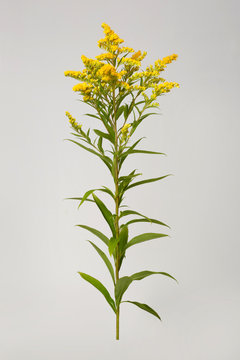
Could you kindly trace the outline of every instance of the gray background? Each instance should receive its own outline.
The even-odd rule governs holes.
[[[1,260],[0,264],[1,298],[0,353],[3,360],[95,359],[236,360],[240,357],[239,333],[240,329],[239,250],[239,55],[239,6],[237,1],[110,1],[9,1],[1,1],[1,191]],[[114,341],[115,322],[113,314],[102,295],[79,277],[76,271],[84,271],[102,280],[106,286],[111,287],[111,280],[102,261],[86,241],[95,237],[74,225],[80,223],[94,225],[105,231],[105,224],[94,206],[87,204],[78,211],[76,202],[62,199],[72,196],[81,196],[87,189],[111,184],[111,180],[104,166],[90,155],[64,139],[69,137],[70,130],[64,111],[70,111],[84,126],[97,124],[83,114],[90,110],[80,102],[71,90],[76,81],[64,77],[64,70],[82,70],[81,54],[93,57],[101,52],[96,43],[103,35],[101,22],[107,22],[125,41],[126,46],[148,51],[144,66],[159,58],[175,53],[179,54],[178,60],[169,66],[165,76],[167,80],[180,82],[181,87],[161,98],[161,115],[148,118],[139,129],[138,136],[147,136],[143,144],[146,149],[154,149],[167,153],[167,157],[132,156],[124,170],[137,168],[143,173],[143,177],[160,176],[170,172],[173,176],[159,182],[129,191],[128,204],[132,208],[171,224],[170,237],[140,245],[130,250],[121,275],[147,269],[167,271],[177,277],[179,285],[167,278],[153,276],[131,286],[125,298],[148,303],[161,314],[163,322],[129,304],[123,304],[121,312],[121,342]],[[142,231],[159,231],[158,226],[132,226],[132,235]]]

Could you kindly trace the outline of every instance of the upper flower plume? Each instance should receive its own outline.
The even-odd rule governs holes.
[[[83,55],[81,57],[84,67],[82,71],[65,71],[65,76],[71,77],[81,82],[73,86],[73,91],[77,92],[83,97],[83,101],[94,107],[99,100],[109,103],[111,106],[113,91],[118,98],[122,95],[124,99],[128,95],[139,97],[141,94],[143,101],[149,106],[155,107],[160,105],[155,100],[163,94],[168,92],[175,87],[179,87],[179,84],[175,82],[167,82],[162,76],[163,71],[166,69],[167,65],[171,63],[177,59],[178,55],[174,54],[168,56],[161,59],[157,59],[153,64],[148,66],[143,70],[142,63],[148,52],[139,50],[136,51],[132,48],[121,45],[125,41],[119,37],[105,22],[101,25],[106,36],[98,41],[98,45],[104,52],[95,56],[94,60]]]

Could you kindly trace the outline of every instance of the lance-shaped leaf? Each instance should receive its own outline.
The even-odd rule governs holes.
[[[141,140],[145,138],[146,137],[143,137],[139,139],[130,147],[126,151],[119,154],[119,169],[120,169],[123,163],[126,158],[133,150]]]
[[[133,238],[126,244],[126,248],[130,248],[129,247],[134,245],[137,244],[154,239],[168,236],[169,235],[158,233],[144,233],[142,234],[137,236]]]
[[[110,189],[104,186],[102,187],[104,188],[92,189],[87,191],[81,199],[81,201],[78,207],[78,208],[82,205],[84,201],[86,201],[91,194],[95,191],[99,191],[107,193],[114,199],[115,199],[114,195]],[[96,202],[93,200],[87,200],[89,201]]]
[[[106,133],[103,132],[97,129],[94,129],[94,132],[99,136],[106,139],[114,144],[114,139],[110,134]]]
[[[81,227],[87,230],[95,235],[99,238],[108,246],[109,242],[108,236],[107,238],[103,233],[102,233],[98,230],[94,228],[84,225],[75,225]]]
[[[125,225],[123,225],[120,230],[119,239],[119,248],[120,256],[122,256],[124,254],[126,246],[128,239],[128,227]]]
[[[82,199],[78,207],[78,208],[83,204],[86,199],[87,201],[87,198],[97,189],[93,189],[88,191],[87,191],[82,198]]]
[[[87,281],[100,291],[103,295],[113,310],[115,312],[116,312],[116,308],[114,300],[113,300],[105,286],[98,280],[95,278],[87,274],[80,272],[78,272],[83,279]]]
[[[152,115],[156,115],[154,114],[158,115],[158,113],[151,113],[143,115],[142,114],[143,111],[142,110],[140,116],[137,120],[133,119],[135,120],[133,121],[130,133],[130,136],[132,136],[134,132],[135,132],[137,128],[146,117]]]
[[[141,219],[134,219],[127,222],[126,225],[129,225],[133,223],[142,222],[146,222],[153,223],[168,227],[170,230],[170,226],[169,226],[166,224],[158,220],[150,218],[145,218]]]
[[[70,141],[76,144],[86,150],[92,153],[97,156],[103,161],[110,171],[112,170],[112,160],[108,157],[97,152],[92,149],[85,146],[74,140],[70,139],[64,139]]]
[[[122,297],[125,292],[128,288],[131,283],[136,280],[140,280],[148,276],[155,274],[159,274],[170,277],[176,281],[177,281],[174,277],[167,273],[163,272],[157,272],[149,271],[145,270],[147,271],[142,271],[134,274],[130,276],[125,276],[119,279],[116,284],[115,287],[115,295],[116,305],[120,304]]]
[[[73,197],[69,198],[65,198],[64,200],[70,199],[73,200],[81,200],[84,198],[82,197]],[[94,202],[94,200],[90,199],[85,199],[85,201]]]
[[[94,114],[91,114],[88,113],[84,114],[84,115],[95,118],[99,120],[100,120],[102,119],[98,116]]]
[[[115,201],[115,196],[111,190],[105,186],[103,186],[103,189],[97,189],[100,190],[103,192],[108,193]]]
[[[155,316],[160,320],[161,320],[160,316],[159,315],[156,311],[146,304],[137,302],[135,301],[131,301],[127,300],[122,302],[126,302],[131,303],[135,305],[143,310],[144,310]]]
[[[113,215],[103,202],[93,193],[93,198],[96,204],[100,210],[103,216],[107,222],[111,230],[114,237],[115,237],[115,232],[114,219]]]
[[[115,287],[115,297],[116,305],[118,306],[120,303],[123,295],[131,283],[133,281],[131,277],[125,276],[117,280]]]
[[[143,115],[138,119],[141,121],[151,115],[158,115],[158,113],[148,113]]]
[[[102,154],[104,154],[104,150],[102,146],[102,144],[103,138],[101,137],[99,137],[97,147],[98,145],[98,148]]]
[[[98,253],[102,259],[105,263],[109,271],[112,278],[114,284],[115,284],[114,271],[113,267],[110,261],[105,253],[97,246],[93,243],[94,242],[89,241],[90,243]]]
[[[173,174],[167,174],[169,175],[162,176],[160,177],[147,179],[137,182],[134,183],[129,185],[126,189],[127,190],[133,187],[141,185],[146,183],[150,183],[153,182],[158,181],[167,177]]]
[[[129,175],[125,176],[121,176],[119,179],[119,194],[122,194],[124,191],[129,185],[134,178],[140,175],[143,175],[140,173],[135,174],[136,169],[132,171]]]
[[[138,215],[142,217],[144,217],[144,218],[149,220],[149,218],[142,214],[136,211],[132,210],[123,210],[125,211],[121,211],[120,214],[120,218],[124,216],[133,215]]]
[[[140,280],[151,275],[158,274],[169,277],[176,281],[177,283],[177,281],[174,277],[169,274],[165,272],[158,272],[146,270],[144,271],[142,271],[134,274],[130,276],[132,279],[133,280]]]
[[[129,154],[139,153],[148,154],[153,154],[166,155],[165,153],[152,151],[143,150],[139,149],[134,149],[136,150],[132,150]]]
[[[115,255],[115,250],[119,240],[120,239],[116,239],[115,237],[112,237],[109,241],[108,247],[110,256],[113,254]]]
[[[123,112],[125,108],[125,106],[123,105],[120,107],[119,107],[116,113],[116,119],[118,119],[121,115]]]

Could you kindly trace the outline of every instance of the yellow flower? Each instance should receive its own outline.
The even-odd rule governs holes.
[[[127,134],[128,132],[129,127],[131,127],[131,124],[125,124],[122,128],[121,130],[122,134]]]
[[[90,84],[84,83],[80,83],[78,84],[73,87],[73,91],[79,91],[85,94],[90,94],[92,90],[93,86]]]
[[[123,57],[121,62],[127,65],[128,66],[132,66],[139,67],[141,66],[141,62],[132,58],[129,58]]]
[[[64,72],[64,75],[68,77],[71,77],[78,80],[85,80],[86,76],[86,69],[82,69],[84,70],[82,72],[78,71],[71,71],[69,70]]]
[[[131,56],[131,59],[135,59],[135,60],[139,58],[141,54],[141,51],[140,50],[136,52],[136,53]]]
[[[101,25],[104,31],[105,37],[104,39],[100,39],[98,42],[98,46],[110,52],[111,53],[113,53],[120,49],[118,45],[123,42],[125,41],[119,37],[110,27],[110,26],[104,23],[101,24],[103,25]]]
[[[157,96],[162,95],[160,94],[168,92],[174,87],[178,87],[179,89],[179,84],[175,82],[166,82],[156,85],[155,83],[154,88],[154,89],[152,93],[151,98],[153,100],[155,100]]]
[[[99,61],[94,59],[87,58],[85,55],[82,55],[81,58],[83,62],[87,69],[89,68],[92,69],[97,69],[101,67],[104,64]]]
[[[77,131],[81,129],[82,125],[81,125],[77,123],[75,118],[72,117],[70,113],[66,111],[65,113],[68,118],[70,123],[75,130]]]
[[[110,82],[115,81],[121,78],[122,74],[117,72],[114,66],[110,64],[105,64],[98,70],[97,74],[101,79],[102,81],[106,82]]]
[[[123,47],[119,49],[120,54],[121,53],[126,52],[134,52],[134,49],[129,47]]]
[[[114,55],[111,53],[104,53],[99,55],[98,56],[97,54],[96,59],[100,61],[105,60],[109,60],[114,58]]]

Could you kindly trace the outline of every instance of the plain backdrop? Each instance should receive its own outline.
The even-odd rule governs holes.
[[[113,1],[50,0],[34,1],[2,0],[0,12],[1,120],[1,193],[0,332],[0,356],[2,360],[77,360],[113,359],[216,360],[236,360],[240,358],[239,219],[239,54],[239,2],[228,0],[189,1],[185,0]],[[136,138],[146,136],[142,146],[147,149],[165,152],[167,156],[131,156],[124,170],[139,169],[144,178],[160,176],[169,173],[174,174],[163,181],[130,190],[126,201],[131,208],[171,225],[170,237],[152,241],[130,249],[122,270],[122,276],[146,269],[169,272],[178,279],[179,283],[157,275],[132,284],[124,298],[147,303],[159,312],[162,322],[131,304],[123,304],[121,309],[120,342],[115,342],[115,323],[114,314],[101,294],[76,273],[82,271],[97,277],[112,291],[110,277],[97,253],[86,240],[94,240],[101,246],[96,237],[73,225],[86,223],[107,232],[106,224],[95,206],[87,203],[77,211],[77,202],[63,198],[83,195],[86,190],[104,185],[112,186],[112,181],[104,165],[88,153],[68,141],[70,128],[64,111],[69,111],[85,127],[97,125],[95,121],[84,115],[90,108],[78,101],[79,96],[71,90],[76,81],[64,76],[64,70],[82,70],[81,54],[92,58],[101,53],[96,42],[103,37],[102,22],[109,24],[125,41],[125,45],[148,52],[143,67],[175,52],[180,57],[169,66],[164,76],[167,80],[179,82],[181,87],[160,98],[160,115],[147,118],[139,129]],[[158,225],[140,225],[131,227],[131,237],[141,232],[159,231]]]

